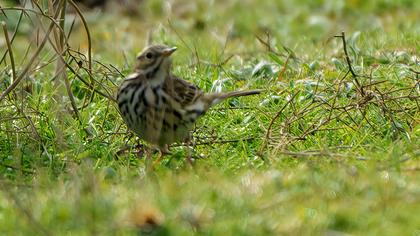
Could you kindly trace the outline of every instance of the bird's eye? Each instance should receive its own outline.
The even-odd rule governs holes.
[[[153,54],[149,52],[149,53],[146,54],[146,58],[149,59],[151,59],[153,56]]]

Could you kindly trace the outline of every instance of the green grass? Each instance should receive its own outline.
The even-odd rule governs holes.
[[[79,110],[80,120],[76,119],[64,90],[57,87],[55,76],[55,61],[38,70],[33,69],[12,94],[0,103],[0,235],[134,235],[142,233],[154,235],[420,235],[420,177],[419,173],[420,143],[419,75],[420,27],[418,1],[283,1],[196,1],[174,1],[169,10],[167,1],[150,0],[139,5],[139,15],[130,17],[121,12],[85,12],[92,38],[93,62],[93,77],[100,92],[114,94],[124,75],[130,73],[135,55],[144,47],[149,31],[154,42],[177,46],[178,50],[174,55],[174,73],[196,84],[205,91],[260,88],[267,90],[261,95],[230,100],[217,106],[200,119],[193,133],[196,160],[193,168],[185,162],[186,147],[173,146],[171,155],[166,156],[150,175],[145,173],[144,161],[133,147],[121,154],[120,150],[127,146],[135,147],[137,140],[129,134],[112,102],[97,94],[91,99],[91,90],[68,70],[67,72]],[[24,17],[13,45],[18,74],[28,62],[27,47],[37,36],[30,21]],[[71,48],[87,54],[86,34],[80,21],[76,21],[70,39]],[[345,75],[348,70],[340,38],[334,38],[346,31],[348,51],[359,82],[364,85],[363,93],[357,89],[354,78]],[[0,92],[10,85],[11,68],[8,56],[0,69]],[[85,58],[73,54],[82,64],[81,69],[68,55],[66,59],[84,80],[90,81]],[[19,17],[19,12],[6,10],[7,17],[3,17],[12,33]],[[56,53],[48,45],[39,56],[41,64],[50,60]],[[7,49],[4,39],[0,37],[1,55]],[[31,116],[36,133],[23,115]],[[67,31],[74,16],[67,16]],[[36,49],[32,42],[29,56]],[[258,38],[270,45],[271,51]]]

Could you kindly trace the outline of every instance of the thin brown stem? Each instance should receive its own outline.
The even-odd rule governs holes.
[[[51,22],[45,36],[44,37],[41,43],[33,55],[30,59],[28,63],[21,73],[13,83],[1,94],[0,98],[0,102],[18,85],[25,76],[33,64],[40,53],[44,47],[55,24],[55,21],[51,21]],[[60,12],[60,7],[58,7],[54,15],[56,19]],[[60,1],[60,6],[62,3],[62,1]]]
[[[88,68],[91,75],[92,72],[92,43],[90,31],[86,20],[83,15],[81,11],[78,7],[73,0],[68,0],[68,1],[74,8],[77,13],[81,19],[86,32],[88,43]]]
[[[343,47],[344,52],[346,61],[348,66],[348,68],[353,77],[358,88],[363,96],[365,95],[363,88],[359,82],[357,78],[358,76],[355,72],[352,66],[351,60],[348,53],[346,39],[344,30],[343,32],[342,30],[341,35],[334,37],[338,37],[342,39]]]
[[[7,27],[5,22],[3,21],[1,22],[3,29],[4,33],[7,47],[9,52],[10,61],[12,69],[12,84],[15,79],[16,79],[16,75],[15,64],[14,59],[13,52],[10,39],[9,38]]]
[[[24,14],[24,12],[22,11],[16,24],[16,26],[12,36],[10,40],[10,45],[12,44],[18,31],[20,24]],[[6,56],[9,51],[9,49],[7,49],[0,60],[0,64],[2,63]]]

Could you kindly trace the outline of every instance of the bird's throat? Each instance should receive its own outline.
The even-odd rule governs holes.
[[[164,83],[165,79],[169,74],[170,66],[166,65],[168,64],[165,60],[164,58],[161,59],[156,61],[156,62],[145,69],[140,71],[140,73],[144,74],[147,79],[148,83],[154,86]]]

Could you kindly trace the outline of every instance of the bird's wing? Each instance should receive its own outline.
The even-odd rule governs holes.
[[[194,103],[197,99],[203,95],[203,93],[198,87],[193,84],[188,82],[173,75],[171,75],[171,76],[167,81],[166,80],[163,88],[168,90],[172,98],[176,101],[183,107],[185,107],[190,105]]]

